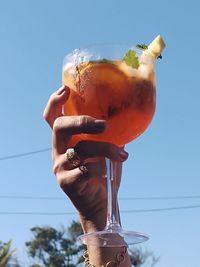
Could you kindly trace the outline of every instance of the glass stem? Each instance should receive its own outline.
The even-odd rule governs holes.
[[[114,161],[111,160],[106,158],[107,174],[107,218],[106,229],[108,230],[117,229],[121,228],[121,224],[120,217],[118,202],[117,193],[118,195],[117,183],[120,183],[121,176],[121,172],[119,167],[121,167],[121,163]]]

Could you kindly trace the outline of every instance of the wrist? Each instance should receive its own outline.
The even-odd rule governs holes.
[[[128,255],[127,248],[128,247],[101,247],[89,246],[87,251],[85,251],[84,256],[83,256],[85,260],[85,266],[92,267],[100,267],[98,266],[105,267],[111,266],[120,267],[130,267],[131,265],[130,259]]]
[[[97,214],[87,215],[79,214],[80,220],[81,225],[84,232],[85,233],[89,233],[97,231],[100,231],[104,229],[106,224],[106,213],[104,210],[104,212]]]

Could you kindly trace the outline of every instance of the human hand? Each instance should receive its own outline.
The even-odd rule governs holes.
[[[82,133],[97,134],[103,132],[106,127],[106,122],[89,116],[63,116],[62,111],[62,105],[67,101],[69,94],[69,89],[66,87],[61,87],[60,89],[51,95],[48,102],[43,115],[45,119],[49,124],[52,129],[52,156],[54,164],[53,170],[59,184],[62,189],[69,197],[79,213],[82,226],[85,232],[89,232],[103,229],[106,223],[107,201],[106,179],[102,177],[106,175],[105,157],[121,162],[127,159],[128,155],[123,149],[109,143],[99,142],[87,140],[82,140],[75,145],[74,150],[77,154],[79,160],[77,165],[75,167],[66,155],[66,150],[70,148],[70,141],[73,136],[74,135]],[[117,181],[117,185],[119,186],[120,181]],[[120,173],[121,169],[118,170]]]

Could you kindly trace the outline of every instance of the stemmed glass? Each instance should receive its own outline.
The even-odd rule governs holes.
[[[64,106],[64,111],[65,115],[89,115],[99,119],[105,119],[107,122],[107,127],[104,133],[96,135],[83,134],[74,137],[74,143],[81,139],[101,141],[113,143],[120,147],[122,147],[143,133],[149,125],[153,117],[155,110],[155,98],[154,59],[142,50],[135,46],[103,44],[75,50],[64,58],[62,79],[63,83],[70,88],[70,95],[68,100]],[[106,159],[107,171],[107,222],[104,230],[96,232],[84,234],[78,237],[80,241],[88,245],[108,246],[109,247],[125,246],[142,242],[147,240],[148,236],[143,233],[132,231],[127,231],[122,228],[120,218],[117,195],[117,184],[120,180],[120,165],[121,163]]]

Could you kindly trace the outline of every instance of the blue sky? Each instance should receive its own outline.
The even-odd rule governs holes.
[[[124,167],[123,180],[119,195],[121,211],[128,210],[128,213],[122,212],[123,228],[147,232],[151,237],[149,241],[141,246],[150,250],[160,257],[157,267],[188,267],[197,266],[199,261],[200,207],[193,208],[162,211],[163,208],[200,206],[200,140],[199,70],[200,54],[200,22],[199,13],[200,5],[197,1],[133,1],[101,0],[69,1],[65,0],[51,1],[8,0],[0,2],[0,108],[1,120],[0,143],[0,158],[12,155],[49,148],[51,144],[51,131],[42,119],[43,109],[50,94],[60,86],[62,62],[64,55],[73,49],[93,43],[116,42],[132,44],[139,43],[148,43],[158,34],[164,36],[167,46],[162,59],[156,64],[157,100],[157,110],[151,126],[142,136],[127,146],[130,156]],[[37,225],[68,226],[77,215],[35,215],[3,214],[7,212],[13,213],[26,212],[75,212],[69,200],[12,199],[13,196],[56,197],[64,197],[52,173],[51,152],[47,152],[0,161],[0,240],[6,241],[13,238],[13,246],[17,247],[20,258],[24,259],[24,242],[31,238],[30,228]],[[178,197],[181,196],[199,196],[195,198],[175,199],[123,200],[124,197],[138,198],[157,197]],[[162,209],[159,211],[142,212],[142,210]]]

